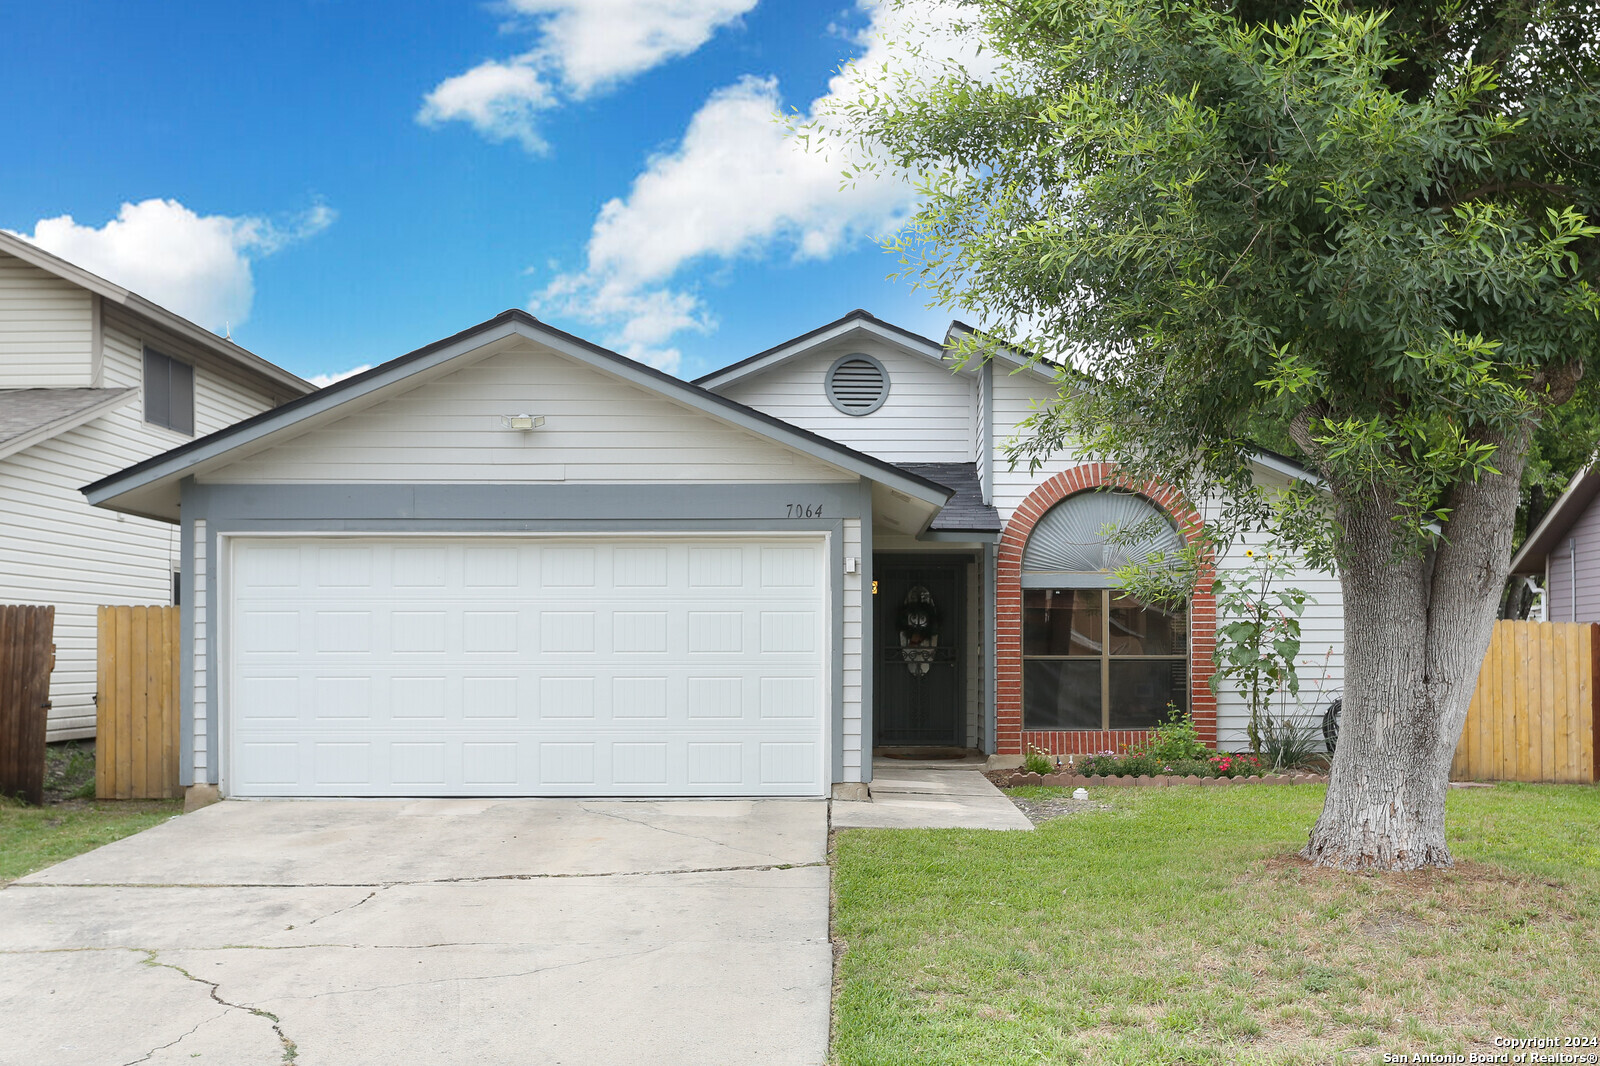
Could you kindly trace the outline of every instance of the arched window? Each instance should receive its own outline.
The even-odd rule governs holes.
[[[1147,499],[1128,492],[1102,490],[1079,493],[1058,503],[1034,525],[1023,553],[1023,705],[1025,729],[1147,729],[1165,719],[1169,704],[1186,710],[1188,699],[1188,613],[1186,605],[1150,606],[1111,587],[1113,570],[1129,561],[1177,551],[1183,540],[1169,518]]]

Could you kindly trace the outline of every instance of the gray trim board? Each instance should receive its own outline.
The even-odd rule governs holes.
[[[993,755],[996,749],[997,725],[997,544],[987,544],[983,551],[983,569],[985,606],[984,663],[985,711],[984,751]]]
[[[871,485],[863,481],[859,484],[860,498],[859,506],[863,512],[861,524],[862,648],[861,687],[861,781],[870,785],[873,775],[873,739],[875,735],[875,677],[876,643],[873,583],[874,577],[871,508]]]
[[[952,531],[928,530],[918,535],[916,539],[920,541],[937,542],[969,543],[973,544],[986,543],[998,543],[1001,538],[1002,534],[998,532]]]
[[[193,683],[194,654],[193,639],[193,615],[195,604],[194,517],[186,514],[180,524],[180,563],[181,571],[179,675],[180,715],[179,769],[180,785],[186,787],[193,784],[193,730],[194,726]]]

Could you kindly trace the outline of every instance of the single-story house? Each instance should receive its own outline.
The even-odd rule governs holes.
[[[54,606],[56,665],[52,675],[46,737],[52,741],[94,736],[96,723],[97,606],[176,603],[179,561],[177,527],[166,521],[94,508],[86,502],[78,486],[312,391],[310,383],[157,304],[0,230],[0,603]]]
[[[1528,537],[1512,561],[1511,572],[1540,578],[1544,591],[1544,619],[1553,622],[1600,623],[1600,461],[1579,472]]]
[[[180,526],[183,552],[183,781],[218,783],[225,795],[819,795],[870,780],[874,747],[949,746],[1015,756],[1031,744],[1056,753],[1098,751],[1139,737],[1173,704],[1191,709],[1207,738],[1239,747],[1247,714],[1238,692],[1209,689],[1216,608],[1204,591],[1181,610],[1146,608],[1111,589],[1107,571],[1120,557],[1103,530],[1160,515],[1148,547],[1173,546],[1201,521],[1193,505],[1171,490],[1121,491],[1107,465],[1065,452],[1036,473],[1009,467],[1002,449],[1022,418],[1056,391],[1050,372],[1004,360],[956,368],[946,345],[857,312],[689,384],[513,311],[86,486],[92,504]],[[1317,603],[1305,616],[1307,669],[1337,688],[1343,641],[1336,581],[1303,574]],[[1257,476],[1270,483],[1306,476],[1291,464],[1263,454]]]

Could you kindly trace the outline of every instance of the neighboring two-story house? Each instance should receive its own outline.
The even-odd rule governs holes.
[[[1595,461],[1579,472],[1530,534],[1512,560],[1511,574],[1540,577],[1544,591],[1543,618],[1550,622],[1600,623],[1600,461]]]
[[[1202,518],[1175,490],[1120,491],[1105,464],[1063,452],[1034,473],[1008,464],[1003,447],[1032,408],[1055,395],[1050,373],[1005,359],[956,370],[944,345],[858,312],[688,384],[511,310],[475,327],[105,478],[85,490],[95,505],[172,522],[182,545],[185,781],[218,783],[225,795],[819,795],[870,780],[875,747],[963,748],[1016,757],[1030,744],[1057,753],[1101,751],[1138,738],[1173,705],[1192,710],[1203,735],[1240,749],[1248,713],[1237,691],[1209,688],[1216,613],[1209,589],[1166,611],[1133,602],[1113,588],[1109,572],[1125,554],[1174,547]],[[1317,713],[1341,683],[1342,633],[1338,582],[1307,572],[1290,579],[1316,597],[1304,619],[1303,696]],[[1291,464],[1263,454],[1256,475],[1267,485],[1307,476]],[[1105,536],[1108,526],[1145,532],[1145,544],[1116,546]],[[1247,565],[1241,551],[1218,566]]]
[[[88,482],[311,391],[309,383],[155,304],[0,230],[0,602],[55,606],[56,667],[52,677],[48,737],[53,741],[95,734],[97,605],[171,604],[179,594],[179,551],[174,527],[165,521],[90,507],[79,489]]]

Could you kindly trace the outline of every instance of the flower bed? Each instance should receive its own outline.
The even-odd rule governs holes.
[[[1299,770],[1273,771],[1257,754],[1219,752],[1204,745],[1189,714],[1171,706],[1167,721],[1151,730],[1149,737],[1120,751],[1107,750],[1089,754],[1067,756],[1067,764],[1035,747],[1028,748],[1022,769],[994,771],[989,776],[1000,786],[1035,784],[1072,786],[1105,785],[1139,785],[1263,783],[1281,784],[1326,783],[1326,776]]]
[[[1171,774],[1104,776],[1091,776],[1069,771],[1047,774],[1041,774],[1020,769],[988,771],[985,775],[1000,788],[1030,785],[1073,787],[1104,787],[1200,785],[1205,786],[1327,784],[1327,775],[1301,772],[1281,774],[1258,774],[1227,777]]]

